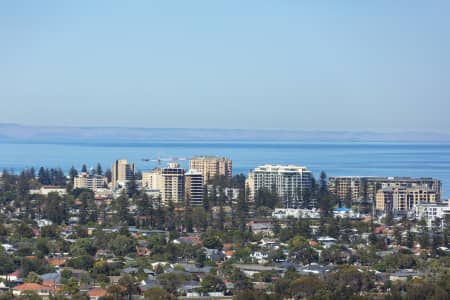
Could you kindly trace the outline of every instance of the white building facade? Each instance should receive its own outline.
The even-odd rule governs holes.
[[[82,173],[75,177],[74,178],[74,189],[78,188],[89,189],[93,191],[94,191],[105,188],[107,185],[107,178],[103,176],[99,175],[95,175],[89,174],[85,172],[82,172]]]
[[[301,166],[287,165],[264,165],[256,168],[251,172],[250,172],[246,181],[246,185],[248,192],[249,200],[254,202],[257,191],[265,189],[276,193],[280,198],[285,208],[298,208],[305,199],[307,195],[311,190],[313,177],[312,172],[305,167]]]

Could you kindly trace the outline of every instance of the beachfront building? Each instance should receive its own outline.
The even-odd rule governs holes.
[[[202,173],[196,170],[192,169],[185,174],[185,188],[186,202],[191,206],[203,206],[204,188],[203,181],[203,177]]]
[[[265,189],[276,193],[280,198],[285,208],[299,208],[310,192],[312,187],[312,172],[305,167],[290,165],[264,165],[256,168],[248,174],[246,185],[248,192],[249,200],[254,202],[257,191]]]
[[[425,186],[412,187],[396,186],[386,186],[376,192],[376,211],[391,212],[395,214],[399,213],[404,214],[415,210],[415,207],[420,204],[424,204],[435,203],[439,201],[437,192]]]
[[[82,189],[88,189],[94,191],[107,187],[108,182],[106,177],[105,176],[97,175],[90,174],[86,172],[83,172],[78,175],[74,177],[74,188],[77,189],[77,188]]]
[[[160,188],[161,200],[164,205],[168,205],[169,202],[173,202],[175,204],[182,204],[184,200],[185,190],[185,170],[177,163],[171,162],[166,167],[161,169],[161,175]]]
[[[189,164],[189,169],[194,169],[203,174],[203,184],[206,185],[209,180],[217,176],[224,176],[230,178],[232,177],[232,161],[229,159],[224,157],[206,156],[198,156],[190,159]]]
[[[329,181],[328,185],[330,192],[336,196],[337,200],[343,203],[349,203],[362,202],[375,203],[377,192],[381,189],[389,187],[420,188],[426,188],[436,193],[437,199],[440,199],[441,193],[441,181],[433,178],[421,178],[399,177],[381,177],[359,176],[335,176],[329,177]]]
[[[117,160],[113,163],[112,168],[112,187],[115,189],[121,187],[125,187],[127,181],[131,179],[135,174],[135,165],[132,163],[128,163],[127,160],[121,159],[122,160]]]
[[[142,181],[141,179],[142,186],[144,190],[160,190],[161,184],[160,186],[160,182],[162,182],[161,174],[161,170],[162,169],[158,168],[151,171],[142,172]]]

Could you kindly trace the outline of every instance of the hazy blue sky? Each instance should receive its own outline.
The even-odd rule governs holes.
[[[373,0],[247,1],[184,1],[14,1],[0,1],[0,121],[40,125],[94,125],[156,127],[327,129],[383,130],[416,129],[450,131],[450,1]]]

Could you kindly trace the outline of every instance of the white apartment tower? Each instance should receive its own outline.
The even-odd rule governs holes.
[[[305,167],[290,165],[285,166],[281,165],[264,165],[256,168],[251,172],[250,172],[246,181],[246,185],[248,189],[249,200],[254,201],[257,190],[266,189],[276,192],[281,199],[285,208],[298,208],[305,199],[306,195],[312,189],[312,172]]]

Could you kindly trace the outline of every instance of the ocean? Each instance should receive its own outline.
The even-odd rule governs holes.
[[[443,198],[450,198],[450,144],[343,143],[301,143],[295,142],[271,143],[266,141],[238,142],[174,142],[156,141],[145,143],[105,143],[97,144],[93,143],[67,144],[37,143],[32,144],[22,143],[0,143],[0,169],[11,169],[17,172],[25,168],[45,166],[50,167],[59,167],[66,171],[72,166],[80,169],[83,164],[93,168],[99,161],[105,170],[110,167],[115,159],[125,159],[135,163],[140,171],[151,169],[157,166],[157,162],[146,162],[142,159],[173,158],[187,158],[197,155],[210,155],[225,156],[233,160],[233,173],[247,173],[256,166],[264,164],[290,164],[307,166],[317,177],[323,169],[329,176],[347,175],[433,177],[443,180]],[[179,160],[181,165],[187,167],[187,160]]]

